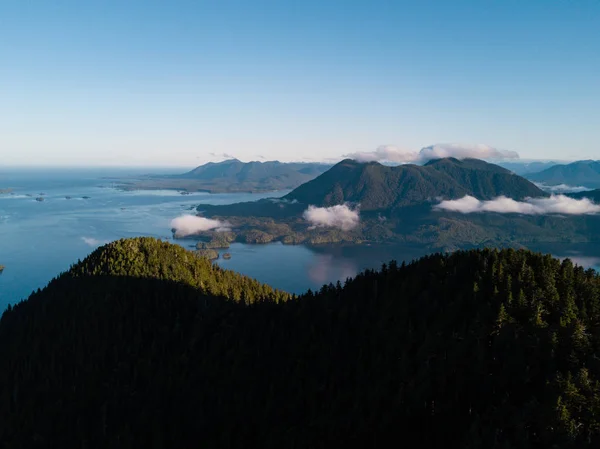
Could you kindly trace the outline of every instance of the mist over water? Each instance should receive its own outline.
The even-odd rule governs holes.
[[[122,177],[139,175],[149,171],[108,169],[34,170],[0,169],[0,189],[13,188],[12,194],[0,194],[0,264],[7,267],[0,277],[0,312],[8,305],[25,298],[34,290],[44,287],[48,281],[102,244],[124,237],[149,236],[171,240],[171,223],[174,218],[194,213],[194,206],[200,203],[224,204],[286,195],[287,191],[265,194],[218,194],[198,193],[182,195],[174,191],[146,191],[126,192],[114,189],[114,180],[105,177]],[[220,259],[216,262],[225,267],[256,278],[273,286],[294,293],[301,293],[309,289],[318,289],[325,283],[342,281],[367,268],[379,268],[382,263],[392,260],[410,261],[425,254],[422,249],[390,245],[328,246],[312,247],[283,245],[279,243],[264,245],[247,245],[234,243],[228,251],[233,257],[229,260]],[[596,265],[600,263],[600,249],[589,245],[555,245],[551,248],[533,248],[572,259],[585,265]],[[174,240],[185,248],[195,247],[195,240]],[[44,201],[35,201],[42,196]]]

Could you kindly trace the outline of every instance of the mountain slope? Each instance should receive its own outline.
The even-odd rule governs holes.
[[[453,199],[469,195],[482,199],[491,199],[501,195],[516,199],[545,196],[544,192],[530,182],[501,167],[474,159],[460,160],[449,158],[429,162],[425,166],[409,165],[390,167],[375,163],[361,163],[351,160],[344,160],[319,177],[299,187],[286,196],[285,199],[320,206],[329,206],[346,202],[360,203],[362,211],[371,211],[395,209],[400,207],[433,201],[440,198]]]
[[[128,190],[143,189],[175,189],[187,191],[234,192],[259,192],[292,189],[312,179],[329,169],[330,165],[315,163],[282,163],[277,161],[261,162],[254,161],[245,163],[236,159],[232,159],[216,163],[210,162],[183,174],[167,176],[149,176],[143,179],[122,184],[122,187]]]
[[[61,275],[61,278],[99,276],[146,278],[168,281],[187,285],[209,295],[220,296],[237,301],[243,300],[250,303],[257,301],[269,300],[277,302],[289,299],[289,295],[275,290],[252,279],[221,268],[204,258],[199,257],[179,246],[151,238],[142,237],[115,241],[95,250],[85,259],[73,265],[69,271]]]
[[[529,180],[542,183],[549,185],[557,185],[564,184],[574,186],[582,186],[590,188],[600,188],[600,161],[587,160],[574,162],[566,165],[557,165],[540,172],[527,174],[525,175]]]
[[[391,263],[379,272],[368,271],[347,282],[278,305],[269,300],[249,306],[208,295],[186,282],[111,274],[137,272],[126,242],[104,254],[104,247],[72,273],[58,278],[43,290],[5,313],[0,321],[0,443],[5,447],[159,448],[164,447],[260,447],[265,448],[388,447],[391,440],[410,447],[481,448],[499,447],[562,448],[591,448],[600,445],[600,409],[598,349],[600,344],[600,280],[595,273],[552,258],[523,251],[469,251],[448,256],[432,255],[404,267]],[[186,262],[180,268],[181,249],[148,241],[148,275],[171,265],[173,273],[190,269]],[[112,261],[123,260],[115,269]]]

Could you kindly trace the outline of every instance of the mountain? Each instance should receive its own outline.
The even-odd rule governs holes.
[[[127,190],[174,189],[185,191],[208,191],[213,193],[232,192],[261,192],[292,189],[314,178],[329,169],[331,165],[316,163],[284,163],[276,161],[262,162],[242,162],[236,159],[232,159],[216,163],[210,162],[183,174],[164,176],[149,176],[133,181],[123,182],[120,187]]]
[[[573,186],[581,186],[594,189],[600,187],[600,161],[587,160],[585,161],[579,161],[564,165],[557,165],[537,173],[526,174],[525,176],[532,181],[549,185],[558,185],[563,184]]]
[[[347,202],[359,203],[362,211],[388,211],[411,205],[427,203],[441,199],[454,199],[469,195],[485,201],[502,195],[515,199],[547,196],[547,194],[529,181],[499,166],[475,159],[460,160],[452,158],[445,158],[431,161],[422,166],[415,165],[385,166],[376,162],[361,163],[348,159],[337,164],[325,173],[295,189],[284,199],[319,206],[330,206]]]
[[[518,175],[523,176],[530,173],[536,173],[547,169],[554,166],[559,165],[559,162],[551,161],[521,161],[517,162],[498,162],[497,164],[502,167],[507,169]]]
[[[287,300],[273,295],[274,289],[217,268],[176,246],[149,239],[124,240],[102,248],[20,304],[6,310],[0,321],[0,444],[4,447],[166,448],[179,447],[274,448],[389,447],[391,441],[407,447],[482,448],[592,448],[600,446],[600,366],[597,355],[600,338],[600,278],[593,272],[553,258],[525,251],[477,250],[446,255],[434,254],[407,265],[392,262],[375,271],[367,271],[346,282]]]
[[[600,204],[600,189],[595,189],[593,190],[583,191],[579,192],[569,193],[568,196],[578,199],[586,198],[592,201],[593,202]]]

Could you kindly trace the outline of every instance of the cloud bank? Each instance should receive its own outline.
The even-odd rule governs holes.
[[[600,206],[585,198],[580,200],[561,195],[553,195],[548,198],[530,198],[523,201],[518,201],[502,196],[492,200],[486,201],[482,201],[469,195],[457,200],[449,200],[443,201],[434,207],[434,209],[458,212],[465,214],[486,212],[509,213],[528,215],[559,214],[574,215],[588,215],[600,213]]]
[[[434,159],[453,157],[459,159],[472,158],[502,160],[519,158],[519,153],[512,151],[500,150],[490,146],[482,144],[469,145],[453,144],[437,144],[423,148],[419,152],[402,149],[398,147],[390,145],[386,145],[380,146],[373,151],[351,153],[343,156],[362,162],[368,162],[375,161],[380,162],[403,163],[424,163]]]
[[[307,210],[303,213],[303,218],[316,227],[334,227],[346,231],[352,230],[358,226],[360,220],[358,210],[353,210],[346,205],[335,205],[337,206],[319,208],[314,206],[309,206]]]
[[[228,224],[219,220],[210,219],[193,215],[184,215],[171,220],[171,228],[175,230],[175,237],[183,237],[196,234],[201,232],[210,230],[223,231],[229,230]]]
[[[557,194],[562,193],[575,193],[594,190],[583,186],[571,186],[566,184],[552,185],[548,185],[541,183],[533,183],[539,188],[548,192]]]

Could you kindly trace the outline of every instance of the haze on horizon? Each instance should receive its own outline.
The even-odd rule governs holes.
[[[301,2],[231,1],[88,2],[4,1],[0,6],[0,38],[5,44],[0,49],[0,151],[3,165],[194,166],[207,161],[233,157],[243,160],[338,160],[349,155],[376,160],[383,154],[398,162],[421,161],[421,149],[438,144],[464,148],[490,148],[508,157],[515,152],[524,159],[598,159],[597,141],[600,61],[600,1],[548,2],[543,0],[490,2],[470,1],[305,1]]]

